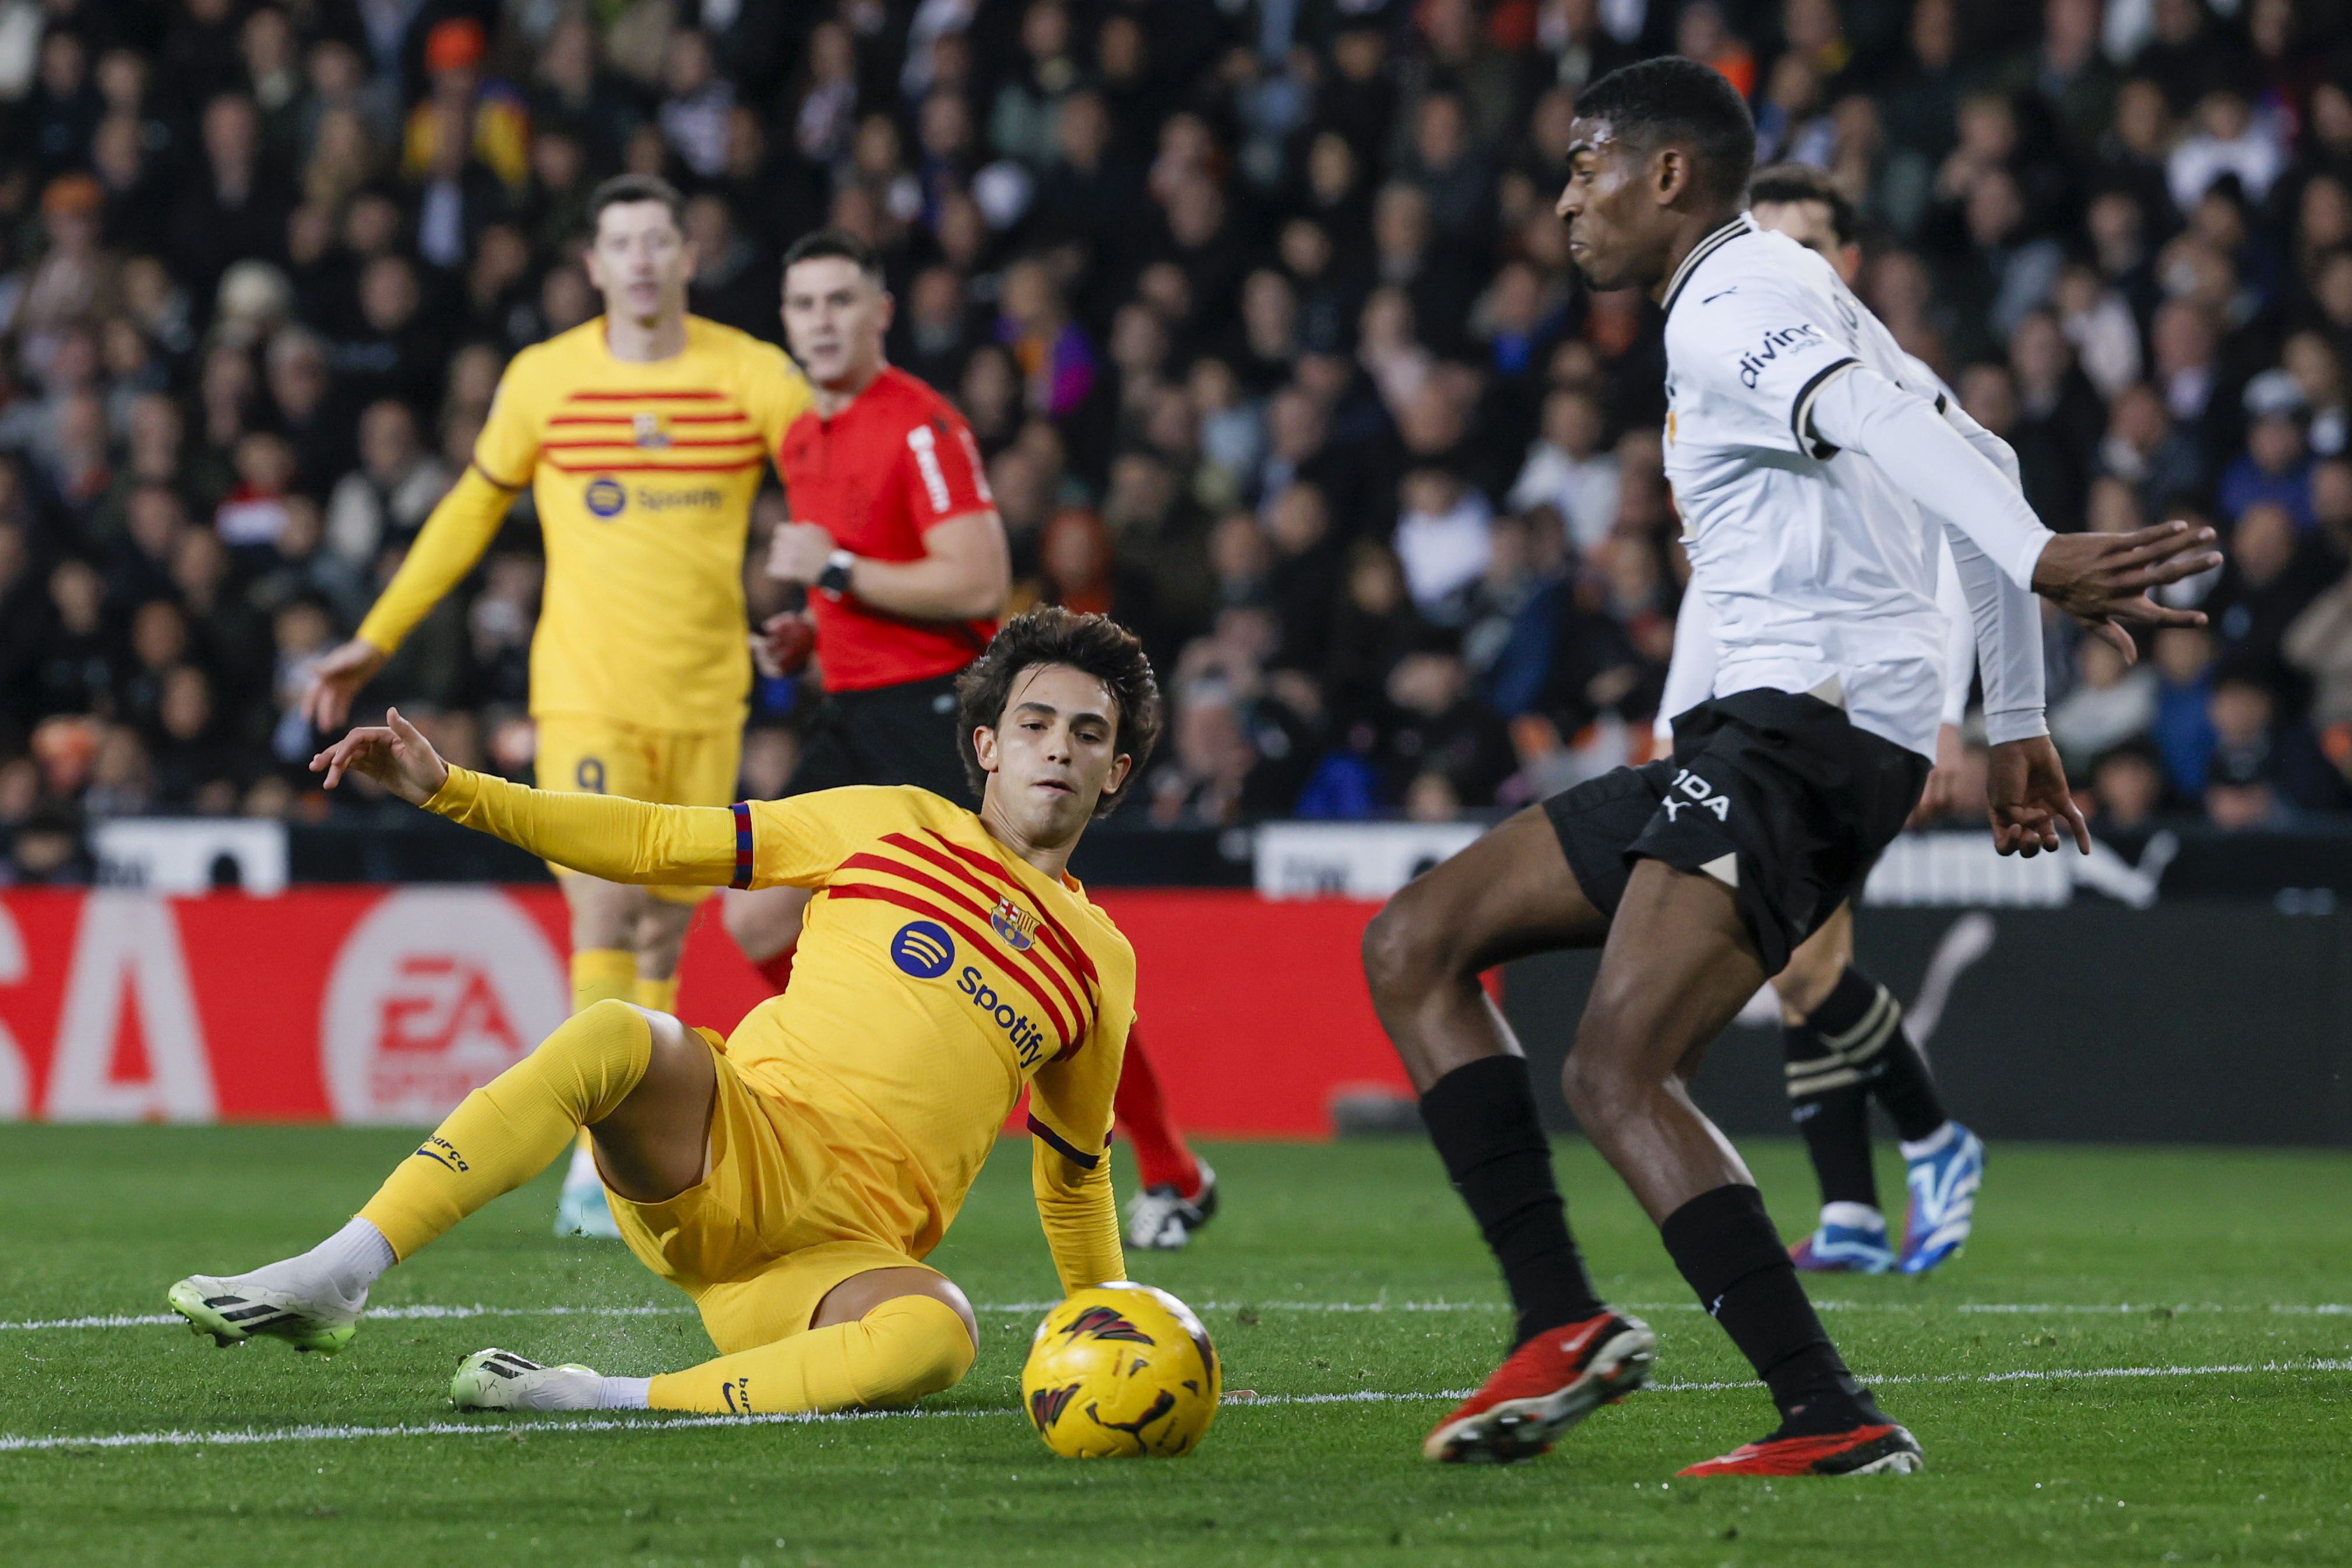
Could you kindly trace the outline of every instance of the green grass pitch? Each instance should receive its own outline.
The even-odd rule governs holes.
[[[707,1355],[697,1321],[618,1248],[551,1238],[552,1177],[499,1203],[377,1287],[377,1308],[493,1308],[499,1315],[383,1314],[338,1358],[298,1357],[275,1343],[222,1351],[173,1325],[39,1326],[92,1315],[152,1316],[178,1275],[243,1269],[307,1245],[350,1214],[415,1134],[329,1129],[0,1129],[0,1561],[13,1565],[146,1563],[511,1564],[1467,1563],[1685,1564],[2343,1563],[2352,1560],[2352,1166],[2344,1155],[1995,1147],[1972,1250],[1929,1280],[1829,1278],[1814,1290],[1849,1359],[1927,1447],[1926,1474],[1852,1481],[1671,1481],[1675,1469],[1761,1433],[1770,1411],[1724,1337],[1691,1306],[1648,1226],[1587,1147],[1562,1145],[1562,1181],[1602,1287],[1661,1331],[1660,1387],[1601,1413],[1547,1458],[1510,1469],[1437,1469],[1416,1457],[1443,1391],[1474,1385],[1492,1364],[1505,1323],[1497,1281],[1429,1150],[1418,1142],[1213,1146],[1227,1209],[1190,1252],[1131,1258],[1133,1271],[1199,1305],[1227,1361],[1227,1387],[1266,1396],[1227,1405],[1202,1451],[1184,1461],[1068,1463],[1046,1453],[1014,1409],[1022,1352],[1052,1280],[1016,1146],[994,1160],[937,1262],[981,1304],[985,1344],[971,1377],[920,1414],[809,1423],[680,1427],[658,1417],[459,1417],[445,1396],[457,1357],[483,1345],[643,1375]],[[1803,1226],[1810,1187],[1792,1144],[1750,1150],[1786,1230]],[[160,1433],[262,1435],[266,1441],[155,1442]]]

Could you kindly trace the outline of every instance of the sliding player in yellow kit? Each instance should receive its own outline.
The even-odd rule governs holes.
[[[451,1396],[461,1406],[547,1410],[646,1407],[746,1415],[898,1404],[954,1385],[971,1365],[979,1336],[970,1306],[954,1283],[919,1262],[947,1230],[1024,1086],[1032,1089],[1033,1186],[1057,1272],[1067,1291],[1121,1279],[1125,1270],[1106,1152],[1136,982],[1131,948],[1065,867],[1087,822],[1123,799],[1157,737],[1160,700],[1139,642],[1106,619],[1048,607],[1009,622],[958,682],[962,750],[982,798],[977,814],[918,788],[848,788],[727,808],[688,808],[534,790],[446,765],[396,713],[381,727],[358,729],[312,761],[331,786],[353,770],[442,815],[615,883],[812,889],[793,987],[753,1010],[724,1043],[663,1013],[610,999],[570,1019],[526,1059],[467,1097],[342,1229],[313,1250],[237,1277],[193,1277],[172,1287],[171,1306],[225,1345],[259,1333],[331,1352],[351,1339],[374,1280],[493,1198],[529,1181],[588,1126],[625,1241],[649,1268],[693,1295],[719,1357],[653,1378],[607,1376],[487,1349],[462,1363]]]
[[[355,637],[323,659],[303,710],[321,730],[341,726],[354,698],[421,620],[474,569],[520,489],[530,486],[544,540],[547,578],[531,653],[530,706],[538,726],[536,778],[542,788],[683,805],[721,806],[735,791],[750,675],[742,572],[751,502],[782,435],[812,402],[809,385],[780,349],[685,310],[697,254],[682,234],[680,195],[659,178],[626,174],[604,183],[591,197],[586,266],[606,305],[604,316],[520,352],[507,369],[468,468],[435,510]],[[709,889],[628,887],[557,868],[571,915],[572,1011],[612,997],[669,1010],[688,921]],[[567,1179],[557,1232],[615,1235],[583,1144]]]

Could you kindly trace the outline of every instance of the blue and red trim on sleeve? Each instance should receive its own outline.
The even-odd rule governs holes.
[[[1070,1144],[1032,1113],[1027,1116],[1027,1130],[1080,1168],[1091,1171],[1099,1164],[1101,1155],[1083,1153]]]
[[[730,885],[738,889],[750,889],[754,869],[753,826],[749,802],[739,801],[732,804],[736,839],[734,871]]]

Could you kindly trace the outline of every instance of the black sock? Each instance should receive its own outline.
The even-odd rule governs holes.
[[[1915,1143],[1927,1138],[1944,1124],[1948,1118],[1924,1053],[1909,1038],[1899,1004],[1892,1004],[1895,1030],[1881,1052],[1879,1069],[1870,1082],[1870,1092],[1887,1112],[1901,1139]]]
[[[1662,1239],[1679,1270],[1765,1382],[1784,1418],[1784,1429],[1835,1431],[1848,1427],[1864,1409],[1864,1396],[1836,1352],[1800,1282],[1754,1186],[1728,1185],[1703,1193],[1675,1210],[1661,1226]]]
[[[1467,1204],[1505,1275],[1516,1312],[1514,1346],[1551,1327],[1591,1318],[1602,1310],[1566,1222],[1564,1206],[1554,1179],[1549,1146],[1538,1123],[1526,1060],[1517,1055],[1501,1055],[1475,1061],[1443,1076],[1420,1100],[1420,1110],[1453,1184]]]
[[[1878,1207],[1878,1194],[1872,1157],[1868,1120],[1869,1091],[1858,1070],[1845,1065],[1822,1043],[1818,1030],[1810,1022],[1782,1025],[1790,1114],[1805,1142],[1820,1185],[1822,1203],[1846,1202]]]

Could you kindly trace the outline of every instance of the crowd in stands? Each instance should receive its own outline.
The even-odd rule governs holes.
[[[1822,168],[1863,214],[1866,301],[2019,455],[2029,500],[2055,529],[2123,529],[2187,517],[2221,531],[2227,565],[2173,591],[2210,622],[2155,636],[2136,666],[2056,621],[2047,637],[2052,728],[2095,821],[2121,832],[2172,814],[2237,828],[2291,823],[2352,805],[2352,11],[2316,0],[0,0],[0,880],[80,875],[89,820],[152,811],[325,817],[296,699],[317,657],[349,632],[467,455],[507,357],[598,308],[577,255],[586,193],[620,170],[662,172],[688,193],[696,311],[777,340],[778,256],[796,235],[831,222],[877,246],[898,302],[893,358],[952,394],[973,423],[1015,554],[1016,601],[1109,612],[1145,635],[1173,711],[1134,817],[1168,827],[1285,816],[1439,819],[1517,805],[1648,751],[1685,565],[1661,471],[1661,315],[1646,298],[1583,287],[1553,212],[1579,88],[1621,62],[1675,51],[1716,65],[1755,105],[1763,156]],[[542,570],[527,497],[467,587],[421,626],[373,689],[422,715],[455,758],[527,777],[526,659]],[[777,789],[814,694],[806,679],[758,685],[742,789]],[[755,536],[787,514],[772,494],[755,510]],[[780,601],[753,573],[755,614]]]

